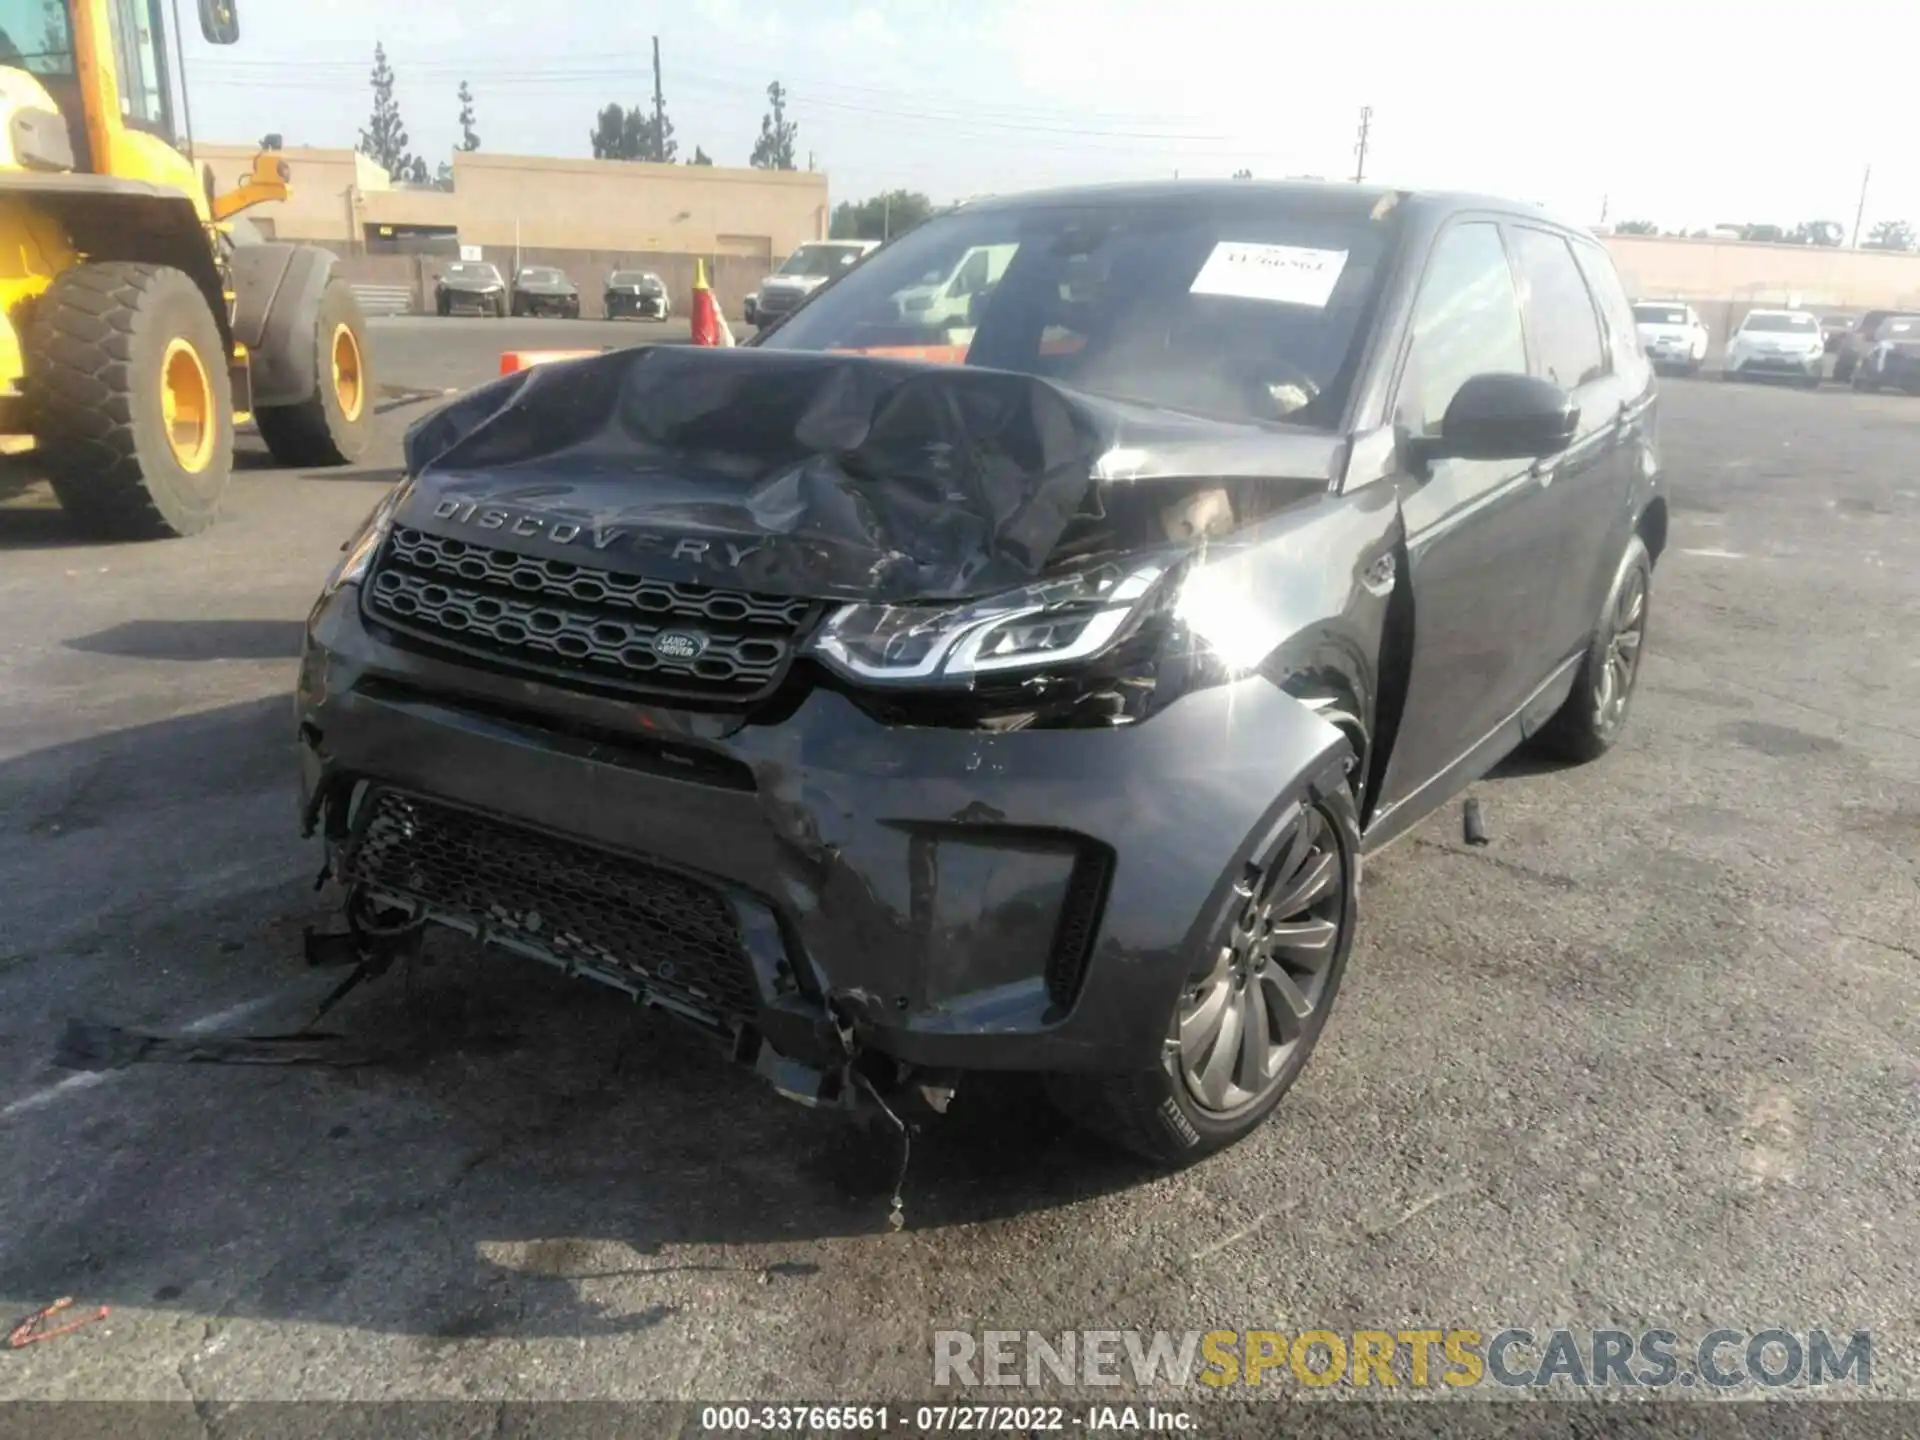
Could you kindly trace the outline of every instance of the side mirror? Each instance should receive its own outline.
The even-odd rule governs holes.
[[[1569,393],[1543,379],[1515,373],[1488,373],[1474,376],[1461,386],[1443,416],[1440,434],[1421,445],[1425,457],[1482,460],[1538,459],[1567,449],[1577,434],[1580,412]]]
[[[227,45],[235,43],[240,37],[234,0],[199,0],[198,11],[203,38],[210,44]]]

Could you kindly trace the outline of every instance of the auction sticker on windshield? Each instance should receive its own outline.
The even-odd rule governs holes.
[[[1217,244],[1190,287],[1192,294],[1227,296],[1324,309],[1348,258],[1348,251],[1243,242],[1223,241]]]

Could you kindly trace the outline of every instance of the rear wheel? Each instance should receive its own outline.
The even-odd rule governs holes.
[[[329,281],[317,312],[312,342],[315,346],[315,391],[298,405],[256,408],[254,420],[275,461],[287,467],[316,467],[352,464],[362,456],[368,443],[373,409],[373,378],[368,364],[364,320],[346,280]]]
[[[137,539],[193,535],[213,523],[231,476],[233,442],[231,389],[225,348],[215,316],[199,286],[181,270],[149,264],[107,262],[77,266],[59,275],[40,298],[25,338],[24,355],[32,425],[42,466],[64,508],[79,527],[102,538]]]
[[[1205,968],[1190,979],[1173,1010],[1160,1063],[1150,1071],[1119,1075],[1058,1075],[1047,1078],[1050,1096],[1067,1115],[1148,1160],[1167,1166],[1183,1166],[1242,1140],[1265,1120],[1304,1068],[1337,995],[1357,919],[1359,825],[1352,793],[1341,785],[1322,798],[1304,802],[1267,857],[1238,881],[1234,911],[1211,944]]]
[[[1642,539],[1632,536],[1571,694],[1562,707],[1534,738],[1540,752],[1575,763],[1595,759],[1610,749],[1624,729],[1635,687],[1645,639],[1651,580],[1651,559]]]

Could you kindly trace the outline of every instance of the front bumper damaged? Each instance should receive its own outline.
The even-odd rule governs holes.
[[[880,1056],[902,1074],[975,1070],[1135,1070],[1155,1063],[1175,1001],[1259,839],[1303,789],[1342,785],[1345,746],[1332,726],[1258,676],[1189,694],[1137,727],[1003,732],[884,725],[836,690],[818,686],[773,724],[663,709],[465,666],[397,644],[362,614],[356,587],[342,587],[315,608],[297,694],[306,828],[324,832],[332,876],[365,899],[615,987],[706,1029],[790,1096],[812,1103],[852,1103],[852,1060]]]

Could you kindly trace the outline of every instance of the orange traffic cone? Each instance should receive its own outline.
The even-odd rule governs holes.
[[[695,346],[718,347],[729,347],[735,344],[734,338],[708,284],[704,260],[697,258],[695,279],[690,314],[691,342]]]

